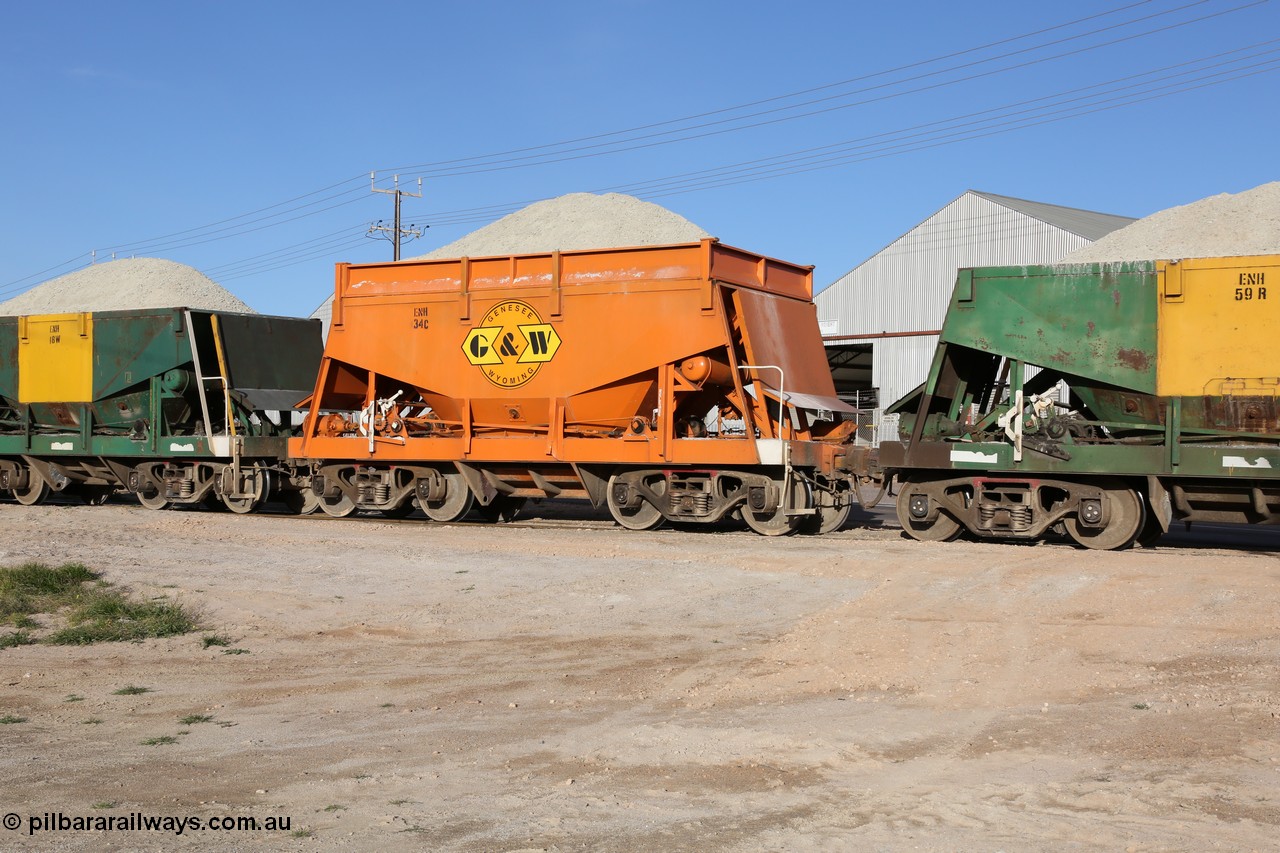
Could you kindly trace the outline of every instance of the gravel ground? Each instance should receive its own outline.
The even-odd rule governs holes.
[[[905,541],[885,509],[828,538],[765,539],[740,530],[624,532],[584,511],[500,526],[147,510],[115,503],[104,507],[0,505],[0,563],[81,560],[143,596],[174,596],[204,612],[206,631],[180,638],[79,648],[30,646],[0,651],[0,712],[26,721],[0,726],[6,780],[0,812],[27,814],[291,817],[289,832],[55,832],[37,837],[0,830],[6,850],[719,850],[1139,851],[1274,850],[1280,819],[1276,780],[1280,755],[1280,539],[1272,531],[1177,533],[1157,548],[1102,554],[1051,543],[1030,547]],[[203,633],[224,634],[243,655],[201,645]],[[114,695],[128,684],[151,688],[139,696]],[[206,724],[179,724],[190,713],[212,716]]]

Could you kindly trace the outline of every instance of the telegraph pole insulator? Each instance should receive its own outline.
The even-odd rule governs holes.
[[[376,172],[370,172],[372,192],[390,194],[394,196],[394,221],[393,226],[389,228],[379,223],[370,227],[367,234],[371,236],[378,232],[393,243],[393,261],[400,261],[401,238],[406,236],[410,239],[415,239],[422,236],[422,229],[411,224],[407,227],[401,227],[401,197],[422,198],[422,178],[418,179],[418,192],[414,193],[399,190],[398,175],[393,176],[393,189],[380,189],[376,187]]]

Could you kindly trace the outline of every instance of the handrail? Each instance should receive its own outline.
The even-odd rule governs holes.
[[[777,370],[780,376],[778,395],[780,407],[779,420],[779,439],[782,440],[784,472],[780,501],[780,505],[784,513],[788,512],[787,500],[792,471],[790,455],[790,443],[785,438],[788,405],[786,401],[785,388],[785,373],[779,365],[758,365],[746,364],[738,366],[740,370],[755,370],[770,369]],[[761,381],[761,398],[764,402],[764,389]],[[767,417],[767,402],[765,402],[765,412]]]

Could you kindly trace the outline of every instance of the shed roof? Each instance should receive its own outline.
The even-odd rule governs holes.
[[[1134,218],[1026,200],[974,190],[969,191],[990,201],[1081,237],[1093,241],[1133,222]]]

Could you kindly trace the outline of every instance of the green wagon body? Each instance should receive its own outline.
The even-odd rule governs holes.
[[[155,505],[221,498],[235,509],[251,508],[273,492],[288,492],[295,474],[285,462],[288,438],[294,431],[291,408],[310,393],[322,349],[318,321],[173,308],[0,318],[0,487],[25,503],[35,503],[51,492],[78,491],[91,501],[117,490],[129,490]]]
[[[961,270],[927,382],[889,409],[899,415],[900,441],[881,444],[880,463],[899,472],[899,514],[907,531],[921,539],[947,539],[965,530],[984,538],[1035,538],[1056,527],[1086,545],[1111,548],[1158,536],[1174,520],[1280,523],[1280,359],[1270,339],[1280,315],[1280,290],[1272,298],[1268,276],[1280,288],[1280,256],[1081,265],[989,268]]]

